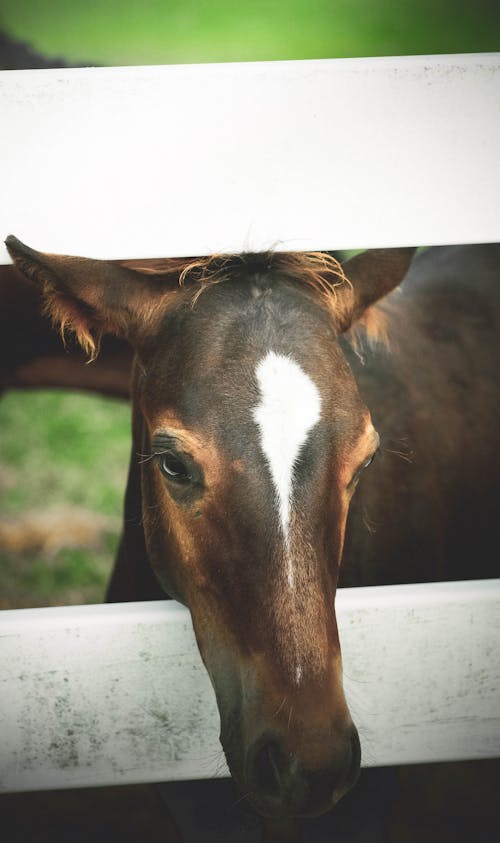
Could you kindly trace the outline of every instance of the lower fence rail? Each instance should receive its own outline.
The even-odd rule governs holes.
[[[213,691],[196,647],[189,611],[172,601],[4,611],[0,616],[0,791],[24,791],[201,778],[229,775],[218,739],[219,721]],[[346,695],[361,738],[364,766],[475,759],[500,756],[500,580],[495,580],[346,589],[338,591],[336,606],[343,658]]]

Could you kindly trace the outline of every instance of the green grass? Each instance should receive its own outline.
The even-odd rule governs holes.
[[[3,544],[0,548],[0,607],[51,604],[101,602],[117,545],[130,448],[130,411],[127,404],[72,392],[45,391],[9,392],[0,402],[0,545],[3,531]],[[5,533],[12,525],[17,526],[12,540]]]
[[[0,462],[9,479],[8,490],[3,492],[2,512],[13,515],[27,508],[65,504],[85,507],[104,514],[114,514],[121,505],[129,457],[130,437],[129,408],[126,404],[73,392],[45,391],[29,391],[6,394],[0,403]]]
[[[31,556],[8,553],[4,550],[0,552],[0,609],[58,605],[78,605],[103,602],[118,538],[114,535],[108,542],[106,548],[100,551],[83,548],[62,548],[55,557],[47,557],[41,554]]]
[[[28,41],[46,55],[62,55],[74,62],[110,64],[139,64],[290,59],[483,51],[498,50],[500,41],[500,6],[496,0],[405,0],[260,0],[240,5],[231,0],[92,0],[3,0],[0,23],[11,35]]]

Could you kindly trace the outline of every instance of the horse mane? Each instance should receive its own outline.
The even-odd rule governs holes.
[[[299,285],[304,285],[325,307],[336,324],[344,322],[350,305],[350,296],[341,295],[342,288],[353,288],[339,261],[332,255],[326,252],[287,252],[267,251],[258,253],[224,254],[214,254],[207,257],[155,259],[146,261],[132,260],[119,262],[144,274],[161,276],[177,274],[179,286],[193,285],[192,306],[204,292],[216,285],[229,282],[236,277],[256,278],[272,273]],[[366,340],[370,346],[379,343],[387,344],[387,319],[381,307],[372,304],[357,320],[344,335],[357,351]]]

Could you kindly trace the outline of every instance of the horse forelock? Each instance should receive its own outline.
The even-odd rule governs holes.
[[[191,295],[191,303],[193,307],[203,293],[220,284],[228,284],[233,280],[247,278],[250,283],[272,275],[304,288],[323,306],[330,316],[334,325],[344,323],[350,307],[350,297],[340,294],[351,289],[352,285],[341,264],[334,256],[326,252],[287,252],[267,251],[258,253],[218,254],[195,258],[177,258],[127,261],[122,263],[150,277],[161,277],[177,275],[179,286],[189,288]],[[375,304],[367,309],[345,335],[353,348],[358,348],[366,338],[370,345],[380,343],[388,345],[387,320],[382,308]]]

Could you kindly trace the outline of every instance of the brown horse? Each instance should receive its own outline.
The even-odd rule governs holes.
[[[334,607],[336,587],[495,576],[498,572],[499,390],[500,246],[433,248],[413,257],[414,249],[372,250],[340,265],[329,255],[272,253],[162,262],[152,269],[36,252],[9,236],[7,246],[20,271],[39,284],[54,322],[74,332],[87,353],[95,357],[102,334],[111,333],[130,342],[135,353],[132,387],[133,440],[122,541],[108,596],[113,601],[174,597],[189,606],[200,651],[215,689],[221,718],[221,740],[232,775],[258,811],[270,818],[312,816],[328,810],[356,781],[360,764],[359,740],[344,698],[340,650]]]

